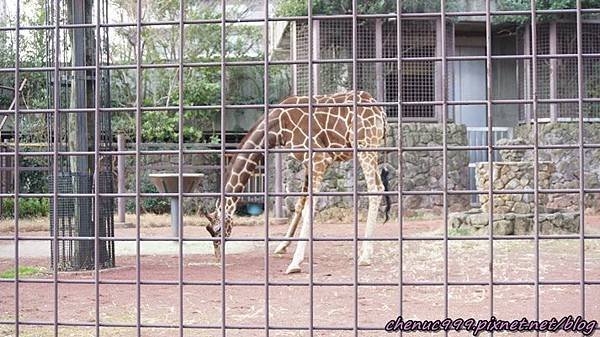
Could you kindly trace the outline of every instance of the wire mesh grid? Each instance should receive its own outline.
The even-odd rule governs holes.
[[[436,57],[437,34],[435,20],[405,20],[402,25],[403,32],[402,47],[402,57],[417,59],[416,61],[404,63],[402,75],[403,86],[401,101],[420,102],[431,102],[436,100],[435,71],[435,61],[419,61],[418,58]],[[386,101],[396,101],[398,89],[397,64],[385,63],[385,72]],[[396,48],[397,40],[396,35],[397,25],[393,22],[388,22],[383,27],[384,42],[383,52],[385,57],[392,58],[397,56]],[[433,105],[420,105],[416,106],[407,106],[403,108],[404,117],[416,119],[428,119],[435,118],[435,110]],[[398,117],[396,107],[389,107],[388,112],[388,117]]]
[[[312,225],[307,239],[289,239],[290,241],[308,241],[308,282],[273,282],[269,270],[273,259],[270,259],[269,243],[286,239],[270,236],[269,225],[264,225],[264,235],[258,237],[225,237],[224,234],[217,238],[197,237],[197,238],[185,238],[184,227],[180,225],[177,237],[156,237],[152,239],[141,237],[141,198],[148,196],[141,192],[141,114],[145,111],[142,107],[142,70],[157,65],[142,64],[141,31],[142,1],[136,1],[137,20],[129,25],[135,29],[136,63],[129,66],[136,70],[136,104],[130,111],[135,113],[135,150],[115,154],[109,147],[102,147],[103,142],[111,142],[101,136],[101,123],[93,125],[94,138],[93,150],[85,150],[78,153],[94,156],[94,172],[100,172],[101,155],[135,155],[135,193],[115,194],[100,187],[103,175],[84,176],[81,180],[93,180],[94,190],[78,193],[69,186],[64,188],[59,180],[51,180],[51,193],[30,194],[19,192],[19,160],[22,155],[18,140],[21,139],[19,123],[13,125],[15,149],[6,155],[14,157],[13,193],[2,193],[5,198],[14,198],[14,236],[2,236],[0,239],[14,243],[14,255],[10,256],[16,270],[19,271],[20,243],[27,240],[52,240],[52,272],[51,279],[23,279],[18,272],[11,278],[3,278],[0,283],[14,285],[14,314],[9,319],[1,319],[2,326],[12,326],[14,335],[24,335],[22,328],[50,326],[52,329],[51,335],[58,336],[64,327],[90,327],[93,335],[102,335],[101,328],[135,328],[135,335],[145,335],[145,329],[164,329],[176,330],[183,336],[186,329],[204,329],[218,332],[224,337],[236,330],[249,334],[257,331],[268,336],[276,331],[306,332],[311,336],[329,331],[351,331],[353,335],[361,335],[364,330],[383,331],[383,325],[359,325],[359,289],[364,286],[389,286],[398,288],[398,312],[402,316],[405,304],[403,299],[407,287],[443,287],[444,316],[449,316],[450,286],[482,286],[489,290],[489,315],[494,315],[494,292],[499,286],[532,286],[535,292],[535,319],[540,319],[540,287],[544,285],[572,285],[579,289],[580,314],[586,318],[586,287],[600,284],[600,281],[586,278],[585,240],[600,239],[598,235],[586,235],[583,209],[585,193],[599,193],[598,189],[587,189],[583,183],[585,149],[600,149],[600,144],[586,144],[584,136],[584,103],[598,103],[598,101],[584,95],[584,61],[581,2],[577,1],[577,8],[569,11],[577,14],[576,45],[577,89],[569,104],[577,104],[578,144],[569,144],[570,149],[578,151],[579,180],[577,187],[569,190],[542,189],[539,186],[539,150],[553,149],[538,144],[538,118],[545,116],[540,103],[553,103],[540,97],[539,80],[531,83],[531,96],[522,100],[495,102],[492,95],[491,11],[489,0],[486,2],[485,12],[468,13],[469,15],[484,15],[486,25],[486,55],[482,59],[486,61],[486,100],[473,102],[452,102],[448,97],[448,60],[453,56],[447,54],[446,44],[451,41],[445,33],[439,39],[431,34],[431,20],[413,20],[415,18],[400,11],[381,18],[395,18],[395,30],[388,26],[388,35],[403,43],[390,44],[397,52],[389,54],[388,61],[395,63],[396,86],[385,90],[397,90],[396,96],[386,97],[387,104],[371,104],[376,106],[385,105],[389,112],[396,108],[399,116],[413,117],[411,107],[438,106],[441,108],[442,144],[425,149],[402,143],[404,117],[393,122],[399,131],[398,143],[388,148],[360,149],[356,146],[345,150],[352,153],[354,186],[345,196],[351,197],[355,205],[361,196],[379,195],[393,195],[398,198],[397,212],[399,216],[395,225],[398,225],[398,236],[392,238],[364,237],[358,235],[359,211],[357,206],[353,211],[353,235],[323,240],[314,235]],[[487,194],[492,205],[496,193],[532,194],[537,205],[542,193],[574,193],[579,196],[579,230],[574,235],[545,236],[540,234],[537,207],[534,207],[533,235],[497,236],[490,230],[489,235],[472,236],[468,240],[489,242],[489,281],[449,281],[449,242],[467,239],[449,237],[449,201],[451,196],[472,193]],[[519,191],[494,191],[493,183],[484,191],[453,191],[448,188],[449,151],[488,150],[488,165],[493,166],[492,153],[500,147],[494,145],[492,127],[492,107],[494,103],[532,104],[534,145],[526,147],[534,152],[533,189]],[[51,217],[56,225],[58,203],[62,198],[84,198],[94,204],[89,208],[94,213],[88,217],[98,224],[103,212],[113,213],[104,204],[103,198],[127,197],[135,199],[135,236],[129,238],[113,238],[114,233],[104,233],[100,225],[93,226],[93,231],[81,234],[59,235],[60,229],[54,225],[49,236],[29,237],[20,234],[18,205],[22,196],[40,196],[53,198]],[[443,189],[434,191],[404,190],[401,178],[398,179],[397,189],[386,193],[364,193],[357,190],[358,153],[378,150],[396,151],[398,171],[403,171],[402,154],[410,151],[442,151]],[[437,281],[405,281],[402,268],[402,254],[399,256],[398,280],[389,282],[358,281],[358,242],[373,241],[390,241],[397,245],[400,251],[411,241],[441,242],[443,246],[443,278]],[[405,195],[436,194],[443,197],[443,236],[406,237],[403,234],[403,202]],[[471,147],[470,146],[454,147],[448,145],[448,108],[452,104],[483,104],[487,107],[488,137],[487,146]],[[499,241],[526,240],[535,244],[535,279],[533,281],[498,281],[494,277],[494,244]],[[580,274],[572,279],[546,281],[540,280],[539,246],[545,239],[560,240],[578,240]],[[308,305],[309,320],[305,327],[276,326],[270,323],[270,292],[277,287],[303,286],[308,288],[309,305]],[[312,248],[320,241],[352,241],[352,261],[353,274],[349,281],[315,282],[315,261],[317,258]],[[228,281],[227,256],[225,255],[225,242],[254,241],[264,243],[264,274],[260,281]],[[220,279],[187,282],[184,277],[184,245],[188,241],[221,242]],[[352,317],[346,326],[315,325],[315,289],[320,286],[352,287]],[[177,246],[177,279],[173,281],[142,280],[142,244],[144,241],[173,241]],[[90,279],[65,281],[58,276],[57,243],[65,239],[93,244],[94,273]],[[251,326],[234,324],[227,322],[227,304],[232,299],[226,295],[230,288],[245,285],[264,288],[263,323]],[[218,287],[220,296],[220,308],[214,307],[219,312],[219,324],[184,324],[184,289],[187,286],[200,285]],[[135,287],[135,324],[106,323],[101,320],[100,300],[101,286],[131,285]],[[93,285],[94,318],[87,322],[65,322],[59,319],[59,285],[71,283]],[[176,288],[178,304],[175,322],[142,323],[142,286],[162,285]],[[104,243],[134,242],[135,257],[133,279],[122,280],[100,279],[102,246]],[[22,290],[28,283],[48,283],[53,285],[53,320],[35,321],[22,319],[20,297],[24,296]],[[226,172],[225,155],[228,153],[237,153],[227,149],[224,141],[220,141],[220,149],[214,151],[204,150],[184,151],[183,132],[178,132],[178,149],[173,153],[178,156],[178,193],[159,193],[154,195],[176,197],[181,202],[186,197],[217,197],[224,206],[227,198],[237,194],[223,192],[227,178],[223,173],[220,177],[221,191],[212,193],[183,193],[184,154],[219,153],[221,172]],[[315,73],[313,65],[320,62],[322,54],[313,59],[312,52],[316,37],[313,34],[314,15],[309,11],[305,28],[302,25],[295,27],[303,32],[301,38],[307,44],[306,55],[301,55],[298,48],[297,68],[306,67],[306,76],[296,82],[297,89],[305,88],[307,96],[316,94],[313,84],[319,73]],[[351,15],[340,15],[340,19],[351,20],[351,31],[342,30],[351,36],[351,55],[333,56],[327,61],[351,63],[350,82],[355,93],[359,90],[359,20],[354,0]],[[537,80],[543,68],[538,67],[544,46],[537,43],[544,37],[543,28],[537,26],[535,0],[530,11],[517,13],[531,15],[531,54],[512,56],[519,59],[524,56],[531,62],[531,76]],[[185,25],[219,23],[221,50],[225,50],[227,19],[225,16],[226,2],[221,3],[222,16],[217,21],[186,23],[184,1],[178,2],[181,15],[177,22],[168,23],[179,28],[179,55],[182,55]],[[16,32],[15,66],[2,69],[2,72],[14,74],[14,83],[20,83],[21,74],[30,70],[20,69],[20,2],[16,3],[17,20],[14,27],[8,27]],[[176,64],[161,66],[178,68],[178,103],[174,108],[178,112],[178,130],[184,130],[184,62],[181,57]],[[94,77],[95,88],[92,108],[76,108],[73,112],[94,114],[95,120],[101,120],[102,113],[111,110],[102,108],[101,76]],[[98,74],[106,65],[102,65],[100,53],[95,53],[95,64],[91,66],[60,66],[58,53],[54,56],[54,66],[46,70],[52,71],[57,79],[61,68],[94,70]],[[309,221],[313,223],[313,198],[327,194],[313,191],[313,165],[308,165],[307,192],[295,194],[308,196]],[[419,13],[416,17],[440,18],[441,32],[446,30],[449,16],[466,13],[445,13],[445,1],[441,1],[441,12]],[[217,108],[220,108],[220,134],[225,136],[226,89],[225,76],[221,77],[220,95],[222,103]],[[54,137],[52,151],[39,154],[53,157],[52,172],[54,177],[59,177],[59,137]],[[440,62],[443,87],[438,97],[435,96],[435,66],[418,67],[419,62]],[[54,84],[52,109],[40,110],[58,116],[64,109],[60,105],[61,86]],[[268,88],[269,53],[266,52],[256,64],[264,66],[264,88]],[[13,109],[2,110],[5,114],[12,114],[17,121],[24,114],[36,109],[22,109],[17,103]],[[265,26],[265,50],[269,40],[268,22],[277,20],[269,17],[269,6],[265,4],[265,16],[262,21]],[[57,33],[53,42],[55,50],[59,50],[60,20],[54,20],[54,26],[46,27]],[[265,209],[268,208],[268,196],[285,196],[293,193],[269,193],[267,188],[256,193],[264,197]],[[304,149],[310,159],[316,153],[342,149],[315,148],[311,145]],[[416,55],[404,55],[405,41],[414,41]],[[80,24],[95,30],[98,37],[102,27],[109,27],[111,23]],[[265,156],[265,167],[268,167],[268,154],[287,151],[267,148],[257,150]],[[263,109],[264,119],[268,123],[270,109],[278,105],[267,103],[257,106]],[[411,82],[411,77],[419,74],[428,78],[425,85]],[[59,135],[61,125],[58,118],[52,120],[53,135]],[[217,64],[223,72],[229,66],[222,53]],[[417,33],[412,35],[410,27],[422,25],[425,38]],[[320,106],[311,99],[305,104],[310,112]],[[313,117],[308,119],[309,140],[313,135]],[[599,56],[592,52],[586,54],[585,61],[595,60]],[[350,105],[355,112],[360,104],[354,98]],[[419,110],[419,118],[434,112]],[[101,7],[97,2],[94,7],[98,19]],[[264,102],[269,102],[268,90],[264,90]],[[494,212],[489,213],[489,223],[494,223]],[[266,211],[263,223],[269,224],[269,215]],[[100,50],[100,39],[95,40],[96,50]],[[225,217],[220,218],[221,228],[225,228]],[[357,123],[353,124],[353,134],[357,134]],[[270,180],[265,176],[264,186],[269,186]],[[436,50],[438,42],[441,44],[439,55]],[[54,8],[58,8],[61,3],[57,0]],[[20,94],[15,87],[17,102]],[[490,170],[490,180],[493,180],[493,170]],[[331,195],[344,195],[343,193],[330,193]],[[312,1],[308,1],[308,7],[312,7]],[[180,209],[180,221],[184,220]],[[257,108],[256,105],[248,105],[250,108]],[[114,255],[114,246],[109,244]],[[155,151],[156,155],[166,151]]]
[[[537,67],[538,98],[558,101],[554,103],[543,103],[539,105],[538,113],[540,117],[555,120],[560,119],[577,119],[577,102],[573,102],[577,96],[578,70],[577,50],[577,23],[556,21],[558,22],[540,23],[537,28],[537,48],[539,55],[547,56],[539,61]],[[582,25],[582,47],[586,54],[598,53],[599,49],[597,35],[599,24],[585,21]],[[591,87],[597,82],[598,74],[597,67],[591,66],[593,61],[584,61],[583,77],[586,87]],[[584,108],[584,118],[597,118],[597,108],[590,106]],[[526,43],[531,39],[521,37],[518,43]],[[529,30],[524,29],[520,34],[530,34]],[[531,72],[530,66],[526,61],[524,66]],[[530,87],[525,97],[532,95]],[[589,97],[593,96],[593,90],[588,91]],[[525,80],[531,87],[532,81]],[[571,102],[563,102],[559,100],[571,100]]]

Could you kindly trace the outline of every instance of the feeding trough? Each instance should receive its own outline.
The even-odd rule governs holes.
[[[155,173],[149,175],[151,181],[161,193],[179,193],[178,185],[179,173]],[[195,189],[196,189],[201,179],[204,175],[199,173],[182,173],[183,183],[182,181],[183,189],[182,193],[190,193]],[[171,197],[171,221],[172,235],[177,237],[179,232],[179,198],[176,196]]]

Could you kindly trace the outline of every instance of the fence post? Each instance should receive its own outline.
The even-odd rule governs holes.
[[[120,153],[117,157],[117,166],[118,194],[125,193],[125,162],[126,158],[122,155]],[[118,223],[123,224],[125,223],[126,202],[124,197],[119,196],[117,199]],[[117,134],[117,151],[125,151],[125,135],[121,134]]]

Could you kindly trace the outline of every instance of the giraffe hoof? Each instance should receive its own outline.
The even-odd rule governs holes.
[[[277,254],[285,254],[287,250],[287,245],[283,244],[281,244],[275,249],[274,253]]]
[[[371,259],[369,258],[360,258],[358,262],[359,266],[370,266],[372,263]]]
[[[287,271],[286,269],[286,274],[300,273],[301,269],[299,266],[290,266],[292,265],[288,266]]]

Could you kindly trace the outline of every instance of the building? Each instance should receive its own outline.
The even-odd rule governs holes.
[[[439,18],[409,18],[402,21],[402,65],[401,78],[403,114],[406,121],[432,122],[441,121],[441,108],[427,102],[441,101],[443,89],[447,90],[446,99],[450,101],[471,101],[471,104],[458,104],[450,106],[448,120],[472,127],[487,127],[486,104],[472,104],[486,99],[486,44],[485,17],[473,16],[450,16],[447,21],[445,43],[448,60],[446,81],[442,81],[440,58],[442,54],[441,22]],[[543,121],[564,121],[577,116],[577,104],[567,100],[577,98],[577,47],[575,15],[565,15],[558,18],[544,17],[537,26],[536,47],[537,54],[538,116]],[[492,66],[492,94],[494,100],[531,99],[533,82],[531,64],[531,31],[529,20],[508,19],[499,20],[497,15],[492,22],[491,44]],[[395,59],[397,55],[397,25],[395,17],[394,18],[360,19],[357,26],[357,88],[369,91],[381,102],[395,102],[398,98],[398,73],[396,60],[375,62],[380,59]],[[352,59],[352,19],[314,19],[312,58],[321,61],[314,65],[313,93],[329,93],[352,88],[352,63],[328,62],[329,60]],[[306,60],[308,54],[307,21],[290,22],[281,38],[278,56],[284,55],[281,49],[288,50],[291,60]],[[511,127],[532,118],[531,104],[493,104],[494,127]],[[585,97],[600,97],[600,69],[595,58],[585,58],[584,67]],[[583,24],[583,54],[600,54],[600,20],[588,19]],[[296,65],[292,75],[293,94],[306,94],[308,90],[307,65]],[[585,118],[600,118],[600,108],[590,106],[585,108]],[[394,118],[398,116],[397,108],[389,106],[388,116]],[[454,56],[469,56],[472,60],[453,60]],[[564,100],[568,101],[548,103],[543,100]],[[548,54],[559,54],[562,56],[550,58]]]

